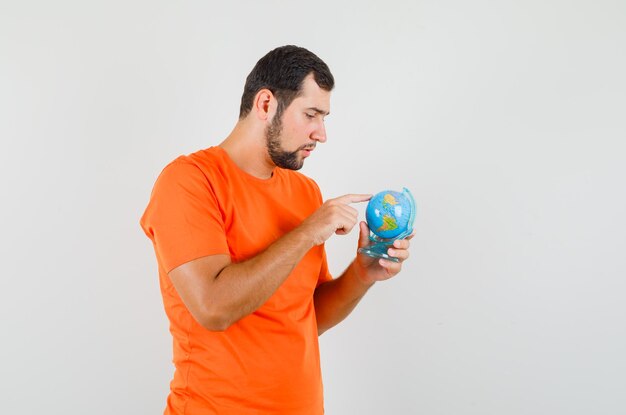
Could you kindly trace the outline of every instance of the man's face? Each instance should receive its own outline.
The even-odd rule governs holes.
[[[266,129],[266,142],[269,156],[274,164],[279,167],[298,171],[303,165],[304,159],[308,157],[318,142],[326,142],[324,119],[329,112],[330,102],[330,92],[322,89],[315,83],[313,76],[309,75],[304,79],[301,95],[294,99],[281,115],[274,117]]]

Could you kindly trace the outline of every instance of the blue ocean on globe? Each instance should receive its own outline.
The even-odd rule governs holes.
[[[408,191],[402,192],[386,190],[375,194],[370,200],[366,209],[366,220],[371,231],[380,238],[385,239],[395,238],[403,234],[403,237],[412,232],[412,223],[415,213],[414,211],[415,207],[412,197]]]

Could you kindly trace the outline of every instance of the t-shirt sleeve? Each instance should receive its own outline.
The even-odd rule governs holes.
[[[322,263],[320,269],[320,275],[319,273],[317,285],[318,286],[321,284],[332,280],[333,278],[328,268],[325,246],[326,245],[322,245]]]
[[[176,160],[165,168],[155,183],[148,206],[141,220],[142,229],[153,242],[156,254],[166,273],[187,262],[204,256],[229,253],[222,214],[214,192],[207,178],[201,170],[193,164],[182,160]]]

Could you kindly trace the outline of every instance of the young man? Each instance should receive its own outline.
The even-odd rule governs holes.
[[[175,372],[165,414],[323,414],[323,396],[317,336],[344,319],[374,283],[395,276],[408,256],[409,240],[396,241],[389,254],[401,259],[400,264],[358,255],[342,275],[333,280],[328,270],[323,244],[332,234],[348,234],[357,223],[357,212],[350,204],[368,201],[371,195],[349,194],[324,202],[314,181],[297,172],[317,145],[326,141],[324,121],[330,110],[330,94],[335,82],[326,64],[308,50],[291,45],[272,50],[258,62],[246,80],[238,121],[230,135],[218,146],[180,157],[167,166],[156,181],[149,204],[141,220],[142,228],[153,243],[157,258],[162,295],[173,338]],[[368,244],[368,230],[365,222],[360,222],[359,247]]]

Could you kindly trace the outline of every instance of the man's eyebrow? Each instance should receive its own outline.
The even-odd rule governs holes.
[[[330,112],[329,111],[325,111],[316,107],[310,107],[306,109],[310,110],[315,111],[315,112],[326,116],[330,114]]]

